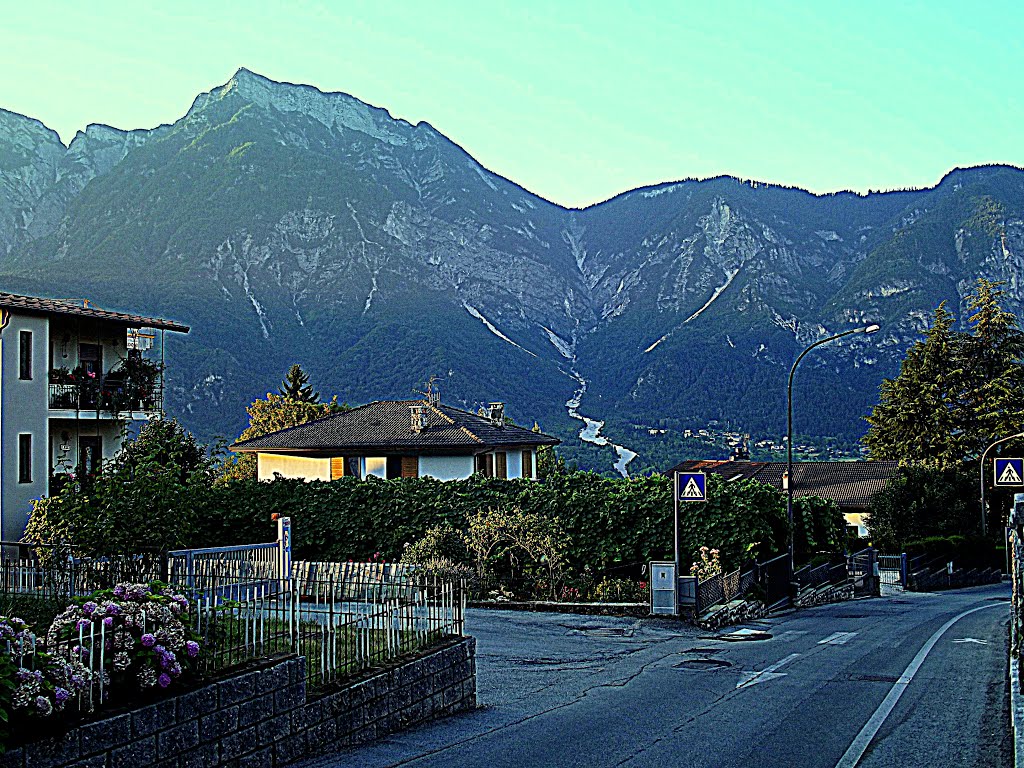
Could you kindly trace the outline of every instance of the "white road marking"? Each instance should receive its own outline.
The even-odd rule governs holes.
[[[737,689],[750,686],[773,679],[776,679],[784,676],[788,673],[777,673],[776,671],[784,665],[799,657],[800,653],[793,653],[760,671],[744,673],[740,681],[736,686]]]
[[[954,640],[953,641],[954,644],[972,644],[987,645],[990,643],[986,640],[967,637]]]
[[[871,742],[924,662],[930,652],[943,634],[959,620],[969,615],[985,609],[998,607],[1005,608],[1006,603],[996,603],[981,606],[962,612],[948,621],[935,632],[918,652],[882,702],[866,723],[837,764],[835,768],[855,768],[867,750]]]
[[[844,645],[859,633],[856,632],[837,632],[821,641],[817,644],[840,645]]]

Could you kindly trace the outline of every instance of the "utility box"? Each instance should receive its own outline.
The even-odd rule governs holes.
[[[675,562],[650,562],[651,615],[677,615],[678,611],[677,605],[675,567]]]

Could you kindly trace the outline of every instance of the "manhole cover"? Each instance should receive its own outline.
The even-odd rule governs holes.
[[[722,659],[704,658],[690,659],[672,665],[676,668],[686,669],[700,671],[704,671],[725,668],[732,666],[731,663]]]
[[[718,636],[717,639],[731,642],[746,641],[755,641],[771,639],[773,634],[761,630],[742,629]]]

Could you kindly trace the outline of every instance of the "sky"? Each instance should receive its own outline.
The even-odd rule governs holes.
[[[425,120],[467,150],[484,166],[557,203],[580,207],[642,185],[726,174],[824,192],[933,186],[950,168],[996,162],[1024,165],[1024,108],[1021,97],[1024,51],[1016,33],[1024,19],[1024,4],[1006,2],[786,1],[736,2],[631,2],[523,0],[516,2],[243,2],[176,0],[171,3],[0,1],[0,107],[40,119],[67,141],[93,121],[129,130],[171,122],[185,114],[196,95],[224,83],[240,66],[274,79],[348,93],[414,123]]]

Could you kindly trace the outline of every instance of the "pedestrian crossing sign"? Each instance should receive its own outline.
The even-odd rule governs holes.
[[[1024,485],[1024,458],[994,458],[994,465],[995,486],[1019,486]]]
[[[677,498],[681,501],[692,501],[703,502],[707,500],[706,491],[706,476],[704,472],[690,473],[682,473],[677,473]]]

